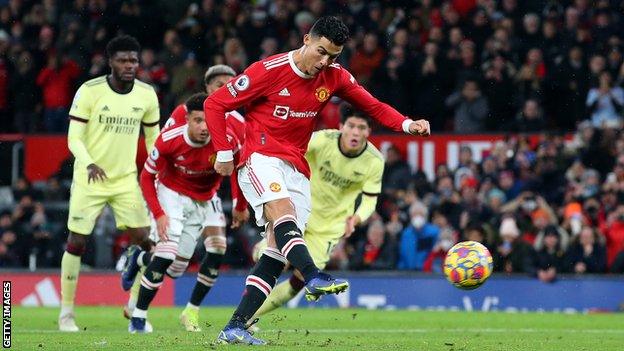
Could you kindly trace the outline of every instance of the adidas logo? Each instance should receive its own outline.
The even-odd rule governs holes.
[[[108,106],[106,104],[102,109],[102,111],[110,111]]]
[[[60,297],[51,279],[50,278],[46,278],[39,282],[35,286],[35,291],[29,294],[23,298],[19,303],[23,306],[40,306],[55,307],[60,305]]]
[[[290,96],[290,94],[287,88],[285,88],[281,90],[278,95],[281,96]]]
[[[184,156],[181,155],[176,158],[177,161],[181,161],[185,160]]]

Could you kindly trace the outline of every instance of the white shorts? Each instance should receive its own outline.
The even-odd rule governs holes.
[[[168,188],[161,183],[157,183],[157,188],[158,200],[165,213],[169,218],[169,229],[167,233],[169,240],[178,244],[178,251],[177,255],[184,258],[190,259],[194,253],[197,242],[201,235],[203,228],[208,226],[225,227],[226,223],[221,204],[220,198],[216,195],[209,201],[196,201],[187,196],[178,193]],[[153,241],[158,243],[159,239],[156,228],[156,220],[151,215],[151,227],[150,236]]]
[[[249,158],[244,166],[238,170],[238,179],[239,185],[245,197],[254,210],[257,226],[263,226],[267,223],[263,213],[263,205],[270,201],[286,198],[290,198],[296,213],[298,227],[304,232],[311,210],[311,203],[310,182],[303,174],[295,169],[290,163],[275,157],[266,156],[259,153],[253,153]]]

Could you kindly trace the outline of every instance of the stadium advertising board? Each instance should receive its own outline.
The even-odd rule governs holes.
[[[457,166],[460,147],[466,145],[471,148],[476,161],[480,161],[489,151],[496,141],[503,140],[506,135],[500,134],[466,135],[452,135],[446,134],[436,135],[426,138],[417,138],[400,134],[371,135],[370,140],[383,152],[394,144],[406,158],[408,163],[414,169],[421,169],[432,179],[436,164],[446,162],[452,167]],[[62,162],[70,156],[66,136],[28,136],[23,139],[25,144],[24,167],[25,176],[31,181],[44,180],[58,171]],[[144,143],[140,140],[137,156],[137,165],[141,168],[146,156]]]
[[[35,307],[39,306],[52,307],[61,306],[60,279],[58,272],[46,274],[14,273],[2,273],[3,280],[11,281],[12,287],[12,300],[14,305]],[[122,290],[118,273],[92,273],[84,272],[80,275],[75,301],[76,305],[124,305],[128,299],[128,293]],[[169,306],[173,305],[174,285],[170,280],[165,280],[154,300],[153,305],[162,306]]]
[[[317,303],[309,304],[301,293],[289,303],[289,307],[360,307],[372,309],[456,310],[469,311],[496,311],[517,312],[540,311],[572,313],[579,313],[601,311],[616,311],[624,301],[624,281],[621,277],[601,278],[582,278],[570,277],[548,284],[529,277],[506,277],[494,276],[478,289],[470,291],[459,290],[451,285],[442,276],[378,275],[358,275],[346,276],[352,287],[343,294],[325,297]],[[238,305],[245,277],[228,274],[223,274],[204,302],[208,305]],[[175,305],[185,305],[195,282],[195,275],[186,275],[176,280]]]

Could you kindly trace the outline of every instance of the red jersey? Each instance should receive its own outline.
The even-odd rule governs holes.
[[[241,144],[244,144],[245,138],[245,119],[239,112],[235,111],[232,111],[225,113],[226,123],[226,131],[229,133],[233,133]],[[163,128],[169,128],[175,125],[181,125],[186,124],[186,119],[187,109],[185,104],[179,104],[174,110],[171,114],[170,118],[166,122]]]
[[[340,97],[371,116],[384,125],[396,131],[407,130],[410,120],[388,105],[379,101],[358,84],[350,73],[338,64],[332,64],[314,76],[309,76],[296,67],[293,58],[294,51],[273,56],[250,65],[241,75],[234,78],[207,98],[204,104],[204,110],[215,149],[219,151],[218,159],[232,160],[227,151],[231,149],[226,137],[225,112],[244,106],[246,123],[245,141],[239,164],[243,164],[252,153],[257,152],[290,162],[299,171],[309,178],[310,170],[304,156],[319,113],[333,95]]]
[[[213,197],[221,184],[222,178],[213,168],[216,152],[210,140],[205,144],[199,144],[191,141],[188,135],[188,128],[186,124],[163,129],[155,142],[153,149],[146,161],[140,179],[140,185],[145,199],[152,214],[157,218],[164,214],[157,197],[155,183],[156,175],[158,175],[158,181],[167,187],[194,200],[201,201],[208,201]],[[244,210],[247,204],[243,196],[239,196],[240,192],[237,181],[236,176],[231,176],[232,196],[236,209],[240,211]],[[232,149],[236,151],[240,143],[235,136],[228,134],[227,138]]]

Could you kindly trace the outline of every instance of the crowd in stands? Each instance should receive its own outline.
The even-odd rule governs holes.
[[[412,1],[316,0],[204,1],[90,0],[0,0],[0,133],[66,133],[67,113],[75,90],[83,81],[109,72],[104,50],[106,42],[121,32],[135,36],[142,45],[140,79],[155,86],[160,100],[163,120],[177,103],[201,89],[203,71],[212,64],[225,63],[240,72],[252,62],[301,45],[301,39],[317,17],[330,13],[344,18],[353,35],[338,60],[372,93],[405,114],[431,120],[433,133],[510,132],[510,136],[487,151],[480,164],[470,148],[462,148],[458,168],[438,165],[433,182],[420,171],[413,172],[396,148],[389,148],[378,211],[368,223],[335,250],[331,266],[340,269],[390,269],[439,272],[445,251],[459,240],[478,240],[491,249],[497,271],[532,274],[544,281],[553,281],[559,272],[582,273],[624,272],[624,136],[621,132],[624,101],[624,2],[611,0],[430,0]],[[63,213],[42,204],[67,201],[71,172],[66,170],[44,184],[31,185],[23,179],[12,186],[12,210],[0,213],[0,267],[57,266],[66,234]],[[256,229],[250,226],[229,236],[231,266],[246,266]],[[337,127],[340,100],[332,99],[319,120],[319,128]],[[118,232],[106,243],[113,254],[106,267],[128,242]],[[104,217],[101,232],[116,232]],[[538,140],[530,141],[523,133],[539,133]],[[576,133],[568,140],[561,132]]]
[[[39,132],[64,133],[67,128],[67,114],[73,94],[81,82],[109,72],[104,47],[108,40],[120,33],[134,35],[144,47],[140,55],[142,67],[138,78],[153,85],[159,94],[163,116],[167,115],[176,104],[201,88],[202,74],[209,65],[225,63],[240,72],[253,62],[280,52],[300,47],[302,37],[317,17],[327,14],[339,15],[349,25],[352,35],[338,61],[350,70],[360,83],[405,114],[430,119],[434,130],[460,132],[520,130],[531,133],[545,129],[572,131],[581,120],[590,119],[596,128],[606,124],[619,125],[624,104],[624,50],[624,4],[616,0],[429,0],[411,1],[317,0],[297,1],[275,0],[246,1],[182,0],[176,1],[148,0],[1,0],[0,5],[0,132]],[[336,126],[335,108],[330,106],[321,120],[321,126]]]

